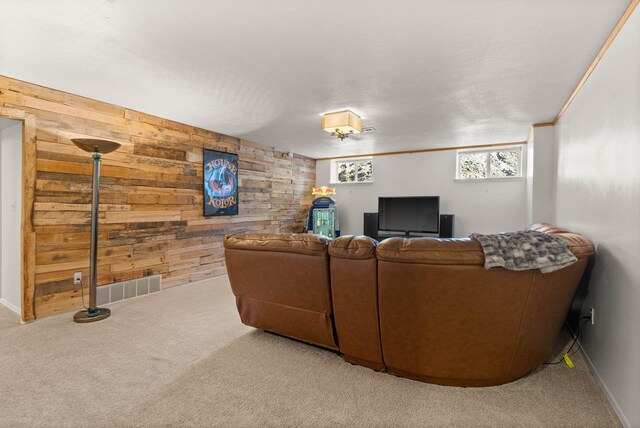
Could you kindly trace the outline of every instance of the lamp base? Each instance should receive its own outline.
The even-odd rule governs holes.
[[[92,310],[82,310],[74,314],[73,321],[79,323],[87,323],[91,322],[98,321],[108,318],[111,314],[110,309],[104,308],[96,308]]]

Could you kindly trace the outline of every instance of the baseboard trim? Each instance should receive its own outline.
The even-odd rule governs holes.
[[[630,423],[619,404],[615,398],[611,393],[609,389],[596,368],[592,362],[588,355],[580,343],[580,350],[591,373],[596,380],[603,391],[608,401],[609,401],[623,426],[626,428],[632,428]]]
[[[214,281],[215,285],[229,275],[226,273],[220,275],[208,277],[189,282],[184,283],[177,285],[172,285],[165,288],[163,282],[160,283],[162,287],[160,291],[165,292],[177,287],[190,285],[197,284],[208,281]],[[70,309],[64,312],[57,313],[49,315],[38,317],[34,320],[28,322],[39,322],[45,320],[69,316],[69,314],[77,312],[78,308]],[[121,300],[108,303],[103,306],[109,306],[134,299],[138,297],[143,297],[144,295]],[[153,293],[148,293],[145,295],[153,295],[158,294],[155,292]]]
[[[5,299],[4,298],[0,298],[0,304],[4,305],[5,306],[20,316],[21,315],[21,311],[20,308],[17,307],[9,302]]]

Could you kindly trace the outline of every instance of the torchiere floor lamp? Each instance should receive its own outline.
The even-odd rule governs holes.
[[[76,313],[73,318],[74,322],[83,323],[97,321],[108,318],[111,313],[110,309],[97,307],[96,299],[97,277],[97,256],[99,197],[100,167],[101,159],[102,155],[112,152],[118,149],[121,145],[115,142],[105,140],[93,139],[72,139],[72,142],[81,149],[92,154],[93,162],[92,203],[91,226],[90,261],[89,307]]]

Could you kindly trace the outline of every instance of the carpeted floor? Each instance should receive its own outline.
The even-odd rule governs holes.
[[[13,327],[19,324],[20,316],[7,308],[4,305],[0,304],[0,332],[7,328]]]
[[[578,354],[575,359],[576,369],[570,369],[561,364],[541,368],[525,378],[507,385],[488,388],[458,388],[430,385],[399,378],[345,363],[339,355],[277,336],[251,329],[240,323],[226,277],[172,289],[111,305],[113,316],[103,322],[81,325],[71,322],[72,314],[41,320],[24,326],[12,321],[0,305],[0,427],[53,426],[154,426],[482,426],[617,427],[619,421]]]

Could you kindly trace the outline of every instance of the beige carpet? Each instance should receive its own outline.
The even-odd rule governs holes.
[[[5,314],[0,313],[0,420],[0,426],[332,426],[501,426],[598,427],[621,426],[579,355],[575,360],[577,367],[572,370],[563,365],[543,367],[524,379],[500,387],[484,388],[455,388],[430,385],[403,379],[347,364],[336,354],[243,326],[237,315],[226,277],[172,289],[111,305],[113,317],[100,323],[80,325],[71,322],[71,314],[43,320],[27,325],[5,322]]]
[[[15,326],[19,324],[20,316],[0,303],[0,333],[4,328],[9,328]],[[1,336],[0,339],[1,341]]]

